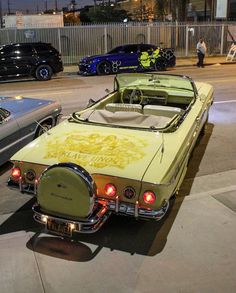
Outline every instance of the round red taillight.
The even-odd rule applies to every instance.
[[[106,195],[112,197],[116,195],[116,188],[113,184],[109,183],[105,185],[104,191]]]
[[[21,172],[20,168],[16,167],[14,167],[13,169],[12,167],[11,176],[14,180],[18,180],[21,176]]]
[[[144,191],[143,198],[144,202],[148,204],[153,204],[155,202],[156,198],[155,194],[151,191],[146,191],[145,193]]]

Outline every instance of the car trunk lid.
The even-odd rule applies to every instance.
[[[128,178],[141,181],[145,172],[158,150],[160,150],[162,143],[162,138],[159,132],[112,127],[104,127],[96,125],[92,125],[77,123],[72,123],[65,121],[29,144],[10,158],[14,161],[26,161],[34,164],[47,165],[47,166],[63,162],[71,162],[81,166],[87,170],[91,174],[100,174]]]

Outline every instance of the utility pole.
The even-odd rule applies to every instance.
[[[214,19],[215,8],[214,4],[214,0],[212,0],[211,3],[211,21],[215,20]]]
[[[70,10],[74,12],[75,11],[75,7],[77,4],[75,0],[71,0],[70,3],[70,7],[71,9]]]
[[[8,0],[7,4],[8,10],[8,14],[11,14],[10,7],[10,0]]]
[[[45,11],[47,11],[48,10],[47,1],[48,0],[44,0],[45,4]]]
[[[2,4],[1,0],[0,1],[0,27],[1,29],[3,25],[2,16]]]
[[[143,1],[141,0],[140,1],[141,15],[141,21],[143,21]]]
[[[37,1],[36,10],[37,14],[39,14],[39,5]]]
[[[59,11],[58,10],[57,0],[55,0],[55,12]]]
[[[204,21],[206,21],[207,15],[207,10],[206,12],[207,8],[207,5],[206,0],[204,2]]]

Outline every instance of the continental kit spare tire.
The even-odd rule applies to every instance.
[[[37,190],[37,200],[41,208],[41,210],[52,215],[71,219],[86,218],[90,214],[93,209],[96,190],[95,184],[89,173],[81,167],[72,163],[61,163],[50,166],[43,172],[40,178]]]

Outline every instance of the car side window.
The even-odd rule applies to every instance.
[[[140,52],[146,52],[153,51],[157,48],[155,46],[146,44],[141,44],[140,47]]]
[[[38,44],[34,46],[34,47],[36,51],[36,52],[41,54],[50,52],[57,53],[59,52],[54,48],[55,47],[50,46],[47,44]]]
[[[120,53],[122,51],[123,47],[121,46],[119,46],[115,48],[108,52],[108,54],[113,54]]]
[[[128,54],[137,53],[137,45],[127,45],[129,46],[124,46],[123,49],[125,53],[130,53]]]
[[[1,108],[0,109],[0,123],[2,123],[9,115],[10,117],[10,112],[5,109]]]
[[[15,46],[13,50],[10,55],[15,56],[24,55],[28,55],[32,53],[33,52],[32,50],[32,46],[30,45],[22,45],[18,46]]]

